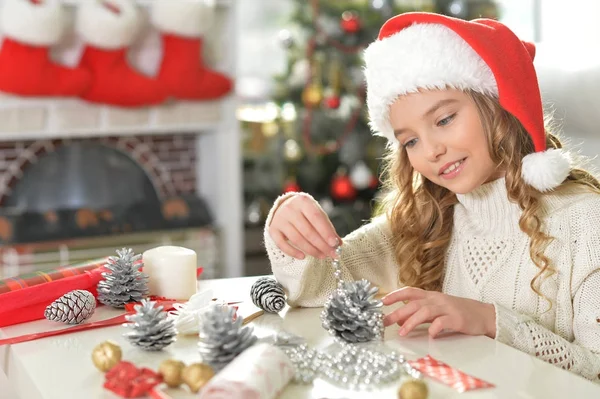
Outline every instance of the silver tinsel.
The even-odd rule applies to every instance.
[[[116,251],[118,256],[110,256],[105,266],[108,272],[102,272],[103,280],[99,282],[97,288],[99,302],[112,307],[123,308],[126,303],[133,302],[138,302],[148,294],[148,288],[147,284],[148,276],[138,270],[141,265],[135,263],[142,255],[134,255],[133,250],[124,248]]]
[[[238,355],[256,342],[257,338],[253,333],[252,327],[248,326],[243,327],[243,317],[237,316],[234,321],[235,313],[235,309],[231,307],[223,305],[212,305],[209,309],[203,312],[200,318],[199,339],[198,348],[203,361],[211,366],[216,370],[222,369]]]
[[[252,302],[258,307],[269,313],[278,313],[285,307],[285,293],[282,285],[273,278],[265,277],[261,277],[252,285],[250,294]]]
[[[345,282],[341,279],[340,261],[341,247],[336,248],[338,257],[333,260],[334,274],[338,283],[336,292],[329,297],[321,314],[322,326],[332,335],[350,343],[367,342],[383,338],[383,315],[381,311],[382,302],[373,298],[378,291],[377,287],[372,286],[370,282],[364,279],[359,281]]]
[[[51,321],[56,321],[71,324],[78,324],[90,318],[94,313],[96,306],[96,301],[94,297],[90,292],[83,290],[74,290],[62,296],[46,307],[44,314],[45,318]]]
[[[341,277],[340,261],[341,247],[336,248],[337,258],[333,260],[334,274],[337,281],[337,290],[329,299],[321,315],[323,327],[336,337],[334,346],[325,351],[310,348],[306,343],[287,333],[282,333],[275,340],[275,345],[280,346],[295,366],[295,381],[301,383],[312,383],[314,379],[321,378],[343,388],[366,390],[394,382],[404,373],[416,379],[422,378],[420,372],[411,367],[403,356],[382,344],[383,334],[383,315],[381,311],[382,303],[372,297],[379,291],[366,280],[354,282],[344,282]]]
[[[139,347],[142,349],[150,351],[156,351],[160,350],[174,342],[176,339],[177,332],[174,326],[173,320],[169,319],[167,312],[164,311],[162,306],[155,307],[155,302],[143,299],[140,305],[134,305],[136,313],[132,315],[127,315],[126,320],[130,322],[123,325],[133,330],[123,335],[131,344]]]

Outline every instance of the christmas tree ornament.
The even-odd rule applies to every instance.
[[[0,52],[0,91],[21,96],[77,96],[86,90],[90,83],[90,72],[83,68],[73,68],[60,65],[54,62],[50,56],[50,48],[60,44],[68,19],[61,1],[57,0],[38,1],[4,0],[2,9],[1,22],[3,37]]]
[[[256,306],[269,313],[279,313],[285,306],[285,293],[282,285],[273,278],[265,277],[261,277],[255,281],[255,282],[251,287],[250,295],[252,301]]]
[[[201,317],[198,348],[203,361],[217,371],[220,370],[246,349],[254,344],[257,339],[253,332],[252,326],[243,326],[243,317],[239,316],[236,317],[234,308],[227,306],[212,305],[209,309],[203,312]]]
[[[340,61],[337,57],[333,57],[329,64],[328,81],[328,87],[325,93],[324,104],[326,108],[331,109],[336,109],[341,105],[340,95],[342,76],[342,70]]]
[[[90,102],[114,105],[124,107],[136,107],[160,104],[165,100],[166,96],[159,82],[140,73],[131,67],[127,58],[128,47],[135,41],[140,25],[140,16],[135,3],[128,0],[112,0],[110,1],[89,1],[83,2],[78,6],[76,18],[76,30],[83,40],[84,48],[79,64],[80,67],[90,71],[92,76],[91,84],[80,97]]]
[[[175,303],[173,306],[175,310],[169,312],[169,317],[173,320],[175,328],[180,335],[197,335],[199,331],[200,316],[203,310],[207,309],[210,306],[213,296],[212,290],[206,290],[195,294],[185,303]]]
[[[302,151],[297,141],[293,139],[288,139],[284,144],[284,151],[283,151],[285,159],[290,162],[296,162],[302,158]]]
[[[355,11],[344,11],[341,16],[340,25],[341,29],[346,33],[351,34],[357,33],[361,28],[361,22],[358,13]]]
[[[310,72],[311,67],[310,62],[307,58],[303,58],[294,62],[291,68],[290,74],[287,79],[287,84],[291,88],[297,88],[302,87],[305,85],[307,77]]]
[[[358,190],[363,190],[368,189],[372,182],[373,175],[371,171],[365,163],[365,162],[361,160],[355,164],[350,173],[350,180],[353,186]]]
[[[214,369],[210,366],[206,364],[200,363],[196,363],[187,366],[183,369],[181,374],[182,382],[186,384],[192,393],[197,393],[214,377],[215,373]]]
[[[62,296],[47,306],[44,313],[44,317],[49,320],[71,324],[79,324],[88,319],[93,315],[96,307],[96,300],[93,294],[85,290],[73,290]]]
[[[373,299],[379,289],[371,285],[370,281],[364,280],[345,282],[341,279],[340,259],[341,255],[341,249],[339,245],[336,249],[337,258],[333,259],[334,275],[338,283],[336,292],[329,297],[321,314],[322,326],[332,335],[349,343],[366,342],[383,339],[383,314],[381,310],[383,303],[379,300]]]
[[[108,271],[102,273],[103,280],[98,283],[98,300],[103,304],[117,308],[123,308],[126,303],[133,302],[138,302],[148,294],[148,276],[138,270],[142,266],[135,263],[140,259],[141,255],[135,255],[131,249],[124,248],[116,251],[118,255],[117,257],[111,256],[105,266]]]
[[[458,18],[464,19],[468,18],[469,14],[469,6],[466,0],[451,0],[447,5],[444,10],[443,10],[445,14]]]
[[[283,48],[290,49],[294,44],[294,40],[292,35],[290,31],[286,29],[282,29],[278,34],[278,39],[281,44]]]
[[[133,331],[125,333],[124,336],[131,344],[147,351],[158,351],[171,344],[176,340],[177,331],[175,330],[173,321],[168,318],[167,312],[163,311],[163,306],[155,306],[156,302],[143,299],[140,304],[134,305],[135,314],[126,316],[127,323],[123,326],[129,328]]]
[[[163,54],[157,77],[167,95],[184,100],[205,100],[221,98],[229,93],[233,87],[233,83],[231,79],[223,74],[209,68],[205,65],[203,54],[204,37],[215,19],[215,1],[155,0],[151,9],[151,21],[161,34]]]
[[[171,359],[169,359],[162,362],[159,367],[158,372],[162,377],[163,382],[167,384],[171,388],[176,388],[180,386],[183,382],[182,377],[182,372],[186,365],[182,361]]]
[[[299,192],[302,191],[295,178],[292,177],[288,179],[284,185],[283,189],[283,193],[295,192]]]
[[[421,379],[417,379],[411,378],[401,383],[402,384],[398,390],[398,399],[427,399],[428,395],[428,385]]]
[[[311,83],[305,87],[302,93],[302,98],[303,104],[307,107],[312,108],[316,107],[320,104],[323,99],[323,90],[320,84],[316,83]]]
[[[331,195],[333,199],[340,201],[348,201],[352,200],[356,197],[357,193],[345,169],[346,168],[339,168],[334,177],[331,183]]]
[[[112,341],[108,340],[103,342],[99,344],[93,349],[92,354],[92,361],[96,368],[103,372],[107,371],[120,362],[122,358],[122,351],[119,345]]]

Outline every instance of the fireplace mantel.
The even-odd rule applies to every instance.
[[[215,219],[215,226],[219,233],[219,253],[221,269],[213,277],[238,277],[244,274],[242,234],[243,230],[242,203],[241,156],[239,128],[235,115],[238,101],[234,93],[221,100],[192,102],[178,101],[154,107],[127,109],[101,105],[90,104],[75,98],[24,98],[0,93],[0,143],[30,140],[62,140],[107,137],[125,137],[192,133],[196,136],[195,176],[196,193],[206,201]],[[230,0],[217,0],[217,8],[213,27],[205,36],[205,62],[212,68],[227,74],[235,79],[235,65],[237,26],[236,22],[237,2]],[[155,74],[161,55],[159,35],[146,26],[147,31],[141,32],[141,38],[130,50],[129,58],[132,66],[151,77]],[[81,54],[83,44],[73,35],[58,48],[53,49],[53,59],[65,65],[76,65]],[[62,0],[71,14],[77,5],[89,0]],[[153,0],[135,0],[144,13]]]

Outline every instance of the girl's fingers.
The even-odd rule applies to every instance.
[[[408,318],[403,324],[399,332],[400,335],[403,336],[409,333],[416,327],[424,323],[431,322],[436,318],[442,315],[440,307],[431,305],[422,307]]]
[[[287,239],[279,230],[275,230],[270,232],[270,234],[275,243],[276,243],[277,247],[287,255],[300,260],[304,259],[305,256],[303,252],[294,247],[288,243]]]
[[[451,328],[451,316],[447,315],[442,316],[438,317],[433,321],[428,330],[430,337],[434,338],[445,329]]]
[[[309,209],[303,209],[303,213],[306,218],[311,224],[328,247],[326,252],[330,253],[332,249],[341,243],[341,240],[337,234],[333,225],[323,210],[319,207],[316,206]]]
[[[384,326],[388,326],[394,324],[403,322],[409,317],[420,309],[422,305],[419,301],[415,301],[409,303],[394,311],[384,317]]]
[[[382,300],[384,305],[389,305],[395,303],[399,301],[408,301],[425,299],[427,296],[427,291],[418,288],[410,287],[404,287],[394,291],[385,296]]]
[[[315,224],[319,225],[319,223],[309,219],[305,214],[301,214],[295,221],[295,226],[302,235],[311,245],[319,250],[320,254],[324,257],[331,256],[333,249],[325,240],[322,236],[323,233],[318,231],[315,227]],[[323,219],[323,215],[318,215],[321,217],[318,219]],[[322,220],[320,224],[323,224]]]
[[[316,258],[323,258],[323,256],[319,250],[309,242],[295,226],[291,224],[287,224],[283,229],[282,232],[288,239],[293,245],[302,251],[306,254],[310,255]]]

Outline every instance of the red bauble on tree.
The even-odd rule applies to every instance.
[[[341,101],[339,96],[335,94],[326,97],[324,101],[324,104],[327,108],[332,109],[336,109],[340,107]]]
[[[352,34],[358,32],[361,27],[361,22],[359,17],[357,13],[353,11],[345,11],[342,15],[340,23],[341,28],[344,32]]]
[[[341,169],[336,173],[333,179],[331,185],[331,195],[335,200],[342,201],[349,201],[355,198],[357,194],[357,192],[345,170]]]
[[[301,190],[300,186],[297,183],[296,179],[294,178],[289,178],[284,185],[283,189],[283,193],[296,192],[300,192]]]

